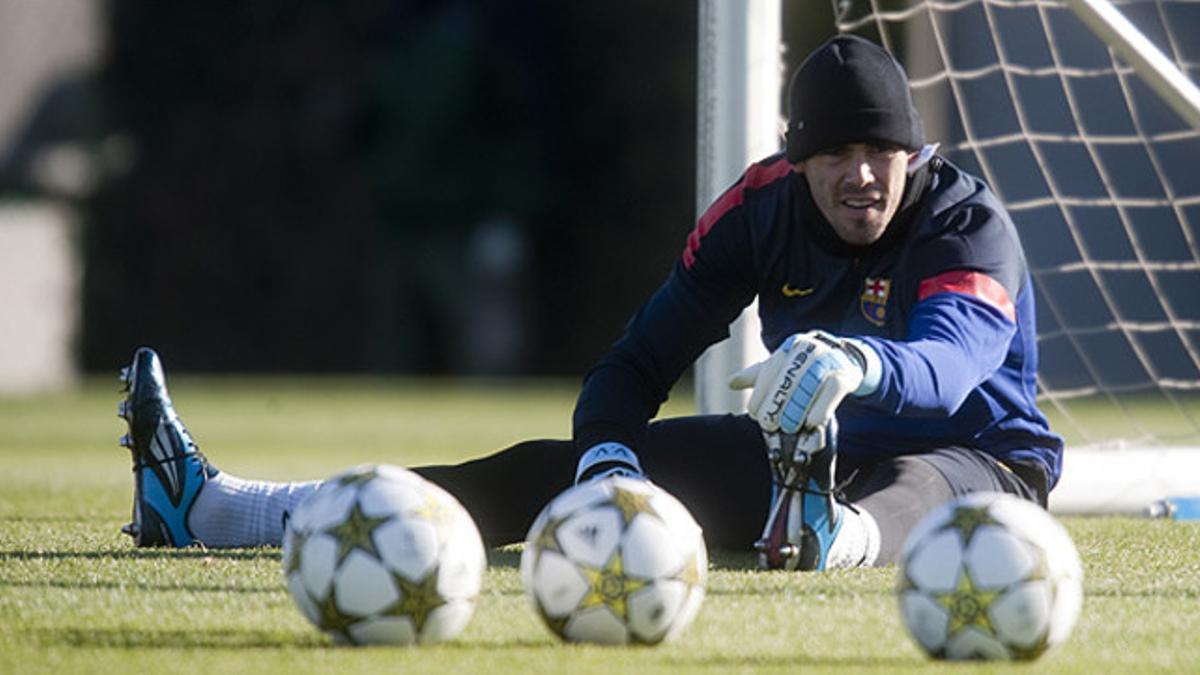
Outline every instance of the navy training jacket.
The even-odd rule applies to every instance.
[[[1061,473],[1063,439],[1052,432],[1036,403],[1037,363],[1034,292],[1016,230],[1001,202],[983,182],[938,156],[910,176],[902,206],[880,241],[864,248],[844,243],[816,208],[806,182],[780,153],[750,166],[738,181],[709,207],[689,236],[683,254],[666,281],[630,321],[623,336],[587,375],[574,413],[574,438],[580,451],[602,441],[619,441],[635,449],[675,382],[707,347],[729,335],[729,325],[757,295],[764,345],[772,352],[789,335],[815,329],[862,339],[877,351],[884,367],[878,391],[862,398],[847,397],[838,409],[839,453],[857,462],[954,445],[978,448],[1002,460],[1040,463],[1052,488]]]

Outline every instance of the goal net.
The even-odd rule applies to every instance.
[[[1116,512],[1140,510],[1152,499],[1179,493],[1200,494],[1200,125],[1200,110],[1188,115],[1187,99],[1147,74],[1139,60],[1154,50],[1141,43],[1131,47],[1087,26],[1067,2],[1045,0],[834,0],[837,28],[882,42],[905,63],[929,139],[941,142],[941,154],[986,180],[1009,208],[1023,241],[1037,293],[1040,355],[1039,397],[1055,428],[1068,439],[1066,470],[1051,505],[1064,512]],[[1112,4],[1163,57],[1186,86],[1200,75],[1200,0],[1137,0]]]

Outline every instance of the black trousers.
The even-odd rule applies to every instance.
[[[652,423],[638,458],[649,477],[685,504],[700,524],[709,547],[747,551],[760,535],[770,506],[771,480],[763,439],[757,424],[746,415],[714,415],[673,418]],[[861,465],[839,456],[836,476],[848,500],[873,515],[882,534],[880,565],[897,561],[906,535],[924,515],[952,497],[976,491],[1003,491],[1045,505],[1045,474],[1036,466],[1006,466],[984,452],[964,447],[948,447]],[[571,441],[536,440],[523,442],[492,455],[458,465],[418,467],[414,470],[453,493],[474,517],[487,544],[500,545],[522,541],[532,521],[545,504],[572,484],[577,456]]]

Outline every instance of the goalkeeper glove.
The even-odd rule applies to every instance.
[[[578,461],[575,479],[575,485],[612,476],[623,476],[641,479],[645,478],[636,454],[629,448],[623,444],[615,442],[607,442],[594,445],[585,452]]]
[[[820,429],[832,418],[837,407],[846,395],[866,396],[875,391],[881,378],[881,364],[878,354],[870,347],[858,340],[838,338],[822,331],[812,331],[791,336],[767,359],[735,373],[730,380],[730,387],[736,389],[754,388],[747,408],[749,413],[766,432],[780,431],[790,434],[805,430]]]

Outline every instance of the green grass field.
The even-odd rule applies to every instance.
[[[928,661],[904,633],[893,596],[894,568],[814,574],[759,573],[747,552],[714,552],[705,603],[696,621],[678,642],[655,648],[602,648],[559,645],[526,605],[512,549],[492,551],[484,591],[470,626],[455,643],[427,648],[340,648],[311,628],[293,606],[282,582],[278,549],[138,551],[117,530],[129,517],[131,485],[127,452],[115,443],[125,428],[114,414],[119,396],[115,380],[91,381],[77,394],[0,400],[0,672],[392,673],[609,672],[717,673],[763,671],[847,672],[968,671],[1079,672],[1195,671],[1200,668],[1200,524],[1124,519],[1067,519],[1084,562],[1086,598],[1082,615],[1070,642],[1033,665],[948,665]],[[252,379],[177,377],[171,381],[176,405],[199,443],[216,465],[236,475],[274,479],[320,478],[351,464],[375,461],[405,464],[460,461],[528,437],[566,436],[575,383],[543,382],[504,383],[357,379]],[[666,414],[687,413],[689,402],[671,404]]]

